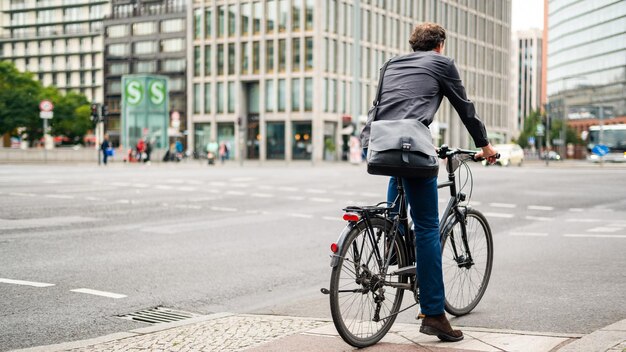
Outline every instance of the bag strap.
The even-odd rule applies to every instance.
[[[390,63],[391,59],[390,59],[385,62],[381,69],[377,90],[376,98],[373,102],[373,106],[375,107],[374,116],[373,120],[377,119],[376,118],[377,113],[378,109],[378,104],[379,106],[382,90],[382,85],[385,72],[389,63]]]

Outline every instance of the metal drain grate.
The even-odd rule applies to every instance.
[[[200,316],[197,314],[160,307],[155,307],[124,315],[117,316],[122,319],[124,319],[142,322],[150,324],[155,324],[166,323],[184,320]]]

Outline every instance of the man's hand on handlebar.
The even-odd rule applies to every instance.
[[[496,162],[498,155],[497,150],[490,144],[480,148],[482,149],[482,150],[475,154],[474,159],[477,160],[486,159],[488,164],[492,165]]]

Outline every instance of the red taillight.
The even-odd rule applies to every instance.
[[[336,243],[332,243],[330,247],[330,248],[333,253],[337,253],[338,251],[338,245]]]
[[[344,213],[343,218],[343,220],[353,222],[355,222],[359,220],[359,215],[354,213]]]

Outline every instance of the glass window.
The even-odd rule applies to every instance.
[[[175,52],[184,51],[185,49],[185,40],[182,38],[173,38],[171,39],[162,40],[161,43],[161,52]]]
[[[263,16],[262,11],[262,3],[256,0],[253,4],[253,32],[256,34],[260,33],[261,29],[261,21]]]
[[[193,73],[196,77],[200,75],[201,65],[201,57],[200,46],[195,46],[194,49],[194,71]]]
[[[162,70],[165,72],[182,72],[185,70],[186,64],[186,60],[183,58],[179,59],[167,59],[162,61]]]
[[[310,121],[306,121],[304,122],[293,122],[292,125],[293,138],[292,145],[292,158],[295,160],[310,160],[312,155],[312,126]]]
[[[278,42],[278,68],[279,72],[284,72],[286,69],[286,40],[281,38]]]
[[[305,111],[312,111],[313,99],[313,79],[311,78],[305,78],[305,92],[304,90],[305,96]]]
[[[292,111],[299,111],[300,109],[300,102],[301,80],[298,78],[296,78],[292,80],[291,93],[292,93],[291,97],[292,105]]]
[[[228,8],[229,13],[228,16],[229,17],[228,21],[229,21],[228,25],[229,31],[228,35],[231,37],[235,35],[236,33],[236,20],[237,14],[236,5],[230,5]]]
[[[268,40],[266,43],[266,72],[273,72],[274,68],[274,44],[273,40]]]
[[[266,133],[266,139],[267,159],[272,160],[285,160],[285,122],[267,122]]]
[[[289,12],[289,6],[287,0],[279,0],[279,32],[283,32],[286,31],[287,27],[287,23]]]
[[[266,33],[270,33],[274,31],[276,20],[276,4],[275,0],[267,0],[266,7]]]
[[[194,85],[194,100],[193,105],[194,113],[200,114],[201,110],[201,102],[202,104],[201,97],[201,88],[200,84],[196,83]]]
[[[128,45],[126,44],[121,43],[119,44],[112,44],[108,46],[108,54],[112,56],[123,56],[128,55]]]
[[[169,81],[169,87],[170,91],[182,91],[186,90],[185,85],[185,79],[181,77],[171,77]],[[173,100],[172,103],[173,105]]]
[[[206,155],[207,151],[207,146],[211,141],[211,132],[210,123],[194,123],[194,148],[195,152],[199,154]]]
[[[222,82],[218,82],[217,85],[216,97],[217,113],[223,113],[224,111],[224,83]]]
[[[198,8],[197,7],[194,11],[194,39],[198,39],[201,38],[202,34],[202,9]]]
[[[133,35],[145,35],[154,34],[156,31],[156,23],[154,22],[139,22],[141,23],[136,23],[132,25],[133,29]]]
[[[272,112],[275,110],[274,101],[275,94],[274,93],[274,81],[272,80],[267,80],[266,83],[266,88],[265,92],[266,104],[265,104],[267,113],[268,112]]]
[[[126,25],[115,25],[107,28],[107,34],[109,38],[116,38],[128,36],[128,26]]]
[[[205,25],[205,38],[211,38],[211,37],[213,33],[212,28],[213,28],[212,21],[213,21],[212,16],[212,9],[208,7],[205,11],[205,19],[204,17]]]
[[[228,112],[230,113],[234,113],[235,111],[236,97],[237,99],[236,94],[235,83],[233,82],[228,82]]]
[[[250,43],[248,42],[244,42],[242,43],[241,44],[241,53],[242,57],[241,64],[241,74],[247,74],[249,70],[249,49]]]
[[[211,64],[212,60],[211,51],[211,47],[210,45],[206,45],[204,51],[205,49],[204,62],[204,72],[205,76],[210,76],[211,74]]]
[[[306,0],[306,20],[305,29],[308,30],[312,30],[313,28],[313,14],[314,0]]]
[[[282,112],[285,111],[286,101],[286,94],[285,79],[279,79],[278,82],[278,111]]]
[[[225,32],[225,11],[224,6],[219,6],[218,9],[218,13],[217,36],[219,37],[223,37]]]
[[[153,60],[149,61],[139,61],[134,63],[134,68],[133,73],[153,73],[157,71],[157,62]]]
[[[235,73],[235,44],[231,42],[228,46],[228,74],[231,75]]]
[[[224,73],[224,45],[222,44],[218,44],[217,47],[217,75],[223,75]]]
[[[301,15],[302,9],[302,0],[292,0],[292,30],[296,32],[301,30],[301,21],[302,13]]]
[[[306,54],[306,64],[305,69],[308,70],[312,70],[313,68],[313,38],[308,36],[305,40],[306,46],[305,50]]]
[[[300,43],[300,39],[295,37],[292,41],[292,71],[296,72],[301,70],[300,69],[301,56]]]
[[[134,42],[134,53],[139,55],[150,54],[156,53],[157,49],[156,43],[153,41],[142,41],[138,42]]]
[[[253,61],[253,73],[258,73],[260,70],[260,43],[259,41],[255,41],[254,43],[253,41],[253,51],[252,55]]]
[[[212,98],[211,91],[211,83],[205,83],[204,86],[204,110],[206,114],[210,114],[211,112],[211,96]]]
[[[243,3],[241,6],[241,35],[245,35],[249,34],[249,29],[251,13],[251,4],[249,3]]]
[[[165,20],[161,22],[161,32],[164,33],[176,32],[180,32],[185,30],[185,23],[184,19],[172,19],[168,20]]]

